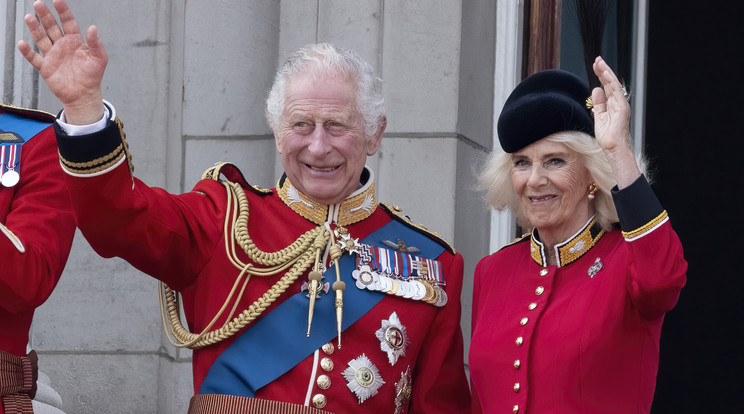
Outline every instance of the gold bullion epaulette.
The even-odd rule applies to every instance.
[[[525,241],[529,240],[532,234],[528,232],[518,237],[511,242],[506,244],[496,251],[500,251],[506,248],[519,243]]]
[[[272,193],[272,189],[265,189],[259,186],[250,184],[245,178],[240,170],[235,164],[228,162],[218,162],[207,170],[202,174],[201,179],[212,179],[220,182],[220,176],[224,176],[228,181],[240,184],[244,188],[248,188],[258,195],[267,195]]]
[[[421,224],[413,223],[409,217],[403,214],[403,212],[401,208],[397,206],[384,203],[379,203],[379,205],[383,210],[387,212],[395,219],[408,227],[417,231],[436,241],[452,254],[456,253],[454,247],[450,244],[439,234],[430,230]]]
[[[48,112],[40,110],[30,108],[26,108],[18,107],[13,105],[5,104],[0,104],[3,112],[11,113],[19,115],[28,118],[43,122],[54,123],[55,119],[54,115]]]

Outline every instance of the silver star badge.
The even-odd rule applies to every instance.
[[[387,353],[389,362],[393,366],[398,360],[400,356],[405,356],[406,348],[410,344],[410,340],[407,335],[406,329],[403,325],[394,311],[390,316],[388,320],[383,320],[379,329],[375,333],[376,337],[380,340],[380,346],[381,350]]]
[[[358,357],[348,362],[348,367],[342,373],[347,382],[347,387],[355,394],[358,399],[360,404],[369,398],[377,394],[379,389],[385,382],[380,375],[378,368],[367,358],[364,353]]]

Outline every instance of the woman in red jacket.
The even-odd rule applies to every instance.
[[[469,354],[474,412],[501,413],[648,413],[652,402],[658,365],[660,333],[664,314],[675,305],[686,278],[686,264],[679,239],[641,171],[629,143],[630,108],[624,89],[605,61],[597,57],[592,67],[603,87],[591,90],[577,76],[557,69],[538,73],[521,82],[508,98],[498,121],[498,135],[504,152],[493,156],[479,183],[488,190],[488,200],[498,210],[508,208],[531,233],[480,261],[475,271],[472,340]]]

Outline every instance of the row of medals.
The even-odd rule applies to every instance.
[[[448,298],[446,292],[437,284],[433,281],[426,279],[413,278],[405,279],[400,279],[375,271],[368,265],[361,265],[358,269],[353,271],[352,275],[356,281],[357,288],[381,292],[405,298],[423,301],[438,307],[442,307],[447,304]]]

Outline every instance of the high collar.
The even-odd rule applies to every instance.
[[[581,230],[565,241],[554,246],[557,265],[559,267],[563,267],[577,260],[597,244],[606,231],[597,223],[595,216],[592,216]],[[531,240],[531,255],[534,261],[541,266],[548,266],[547,261],[547,248],[539,239],[539,235],[537,229],[533,229]]]
[[[289,207],[306,219],[318,225],[322,225],[327,222],[335,223],[340,226],[346,226],[361,221],[368,217],[374,212],[378,205],[375,193],[373,171],[365,166],[360,178],[360,187],[340,203],[331,205],[322,204],[300,192],[290,183],[288,178],[284,174],[277,184],[277,192],[282,201]]]

